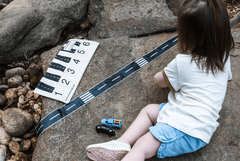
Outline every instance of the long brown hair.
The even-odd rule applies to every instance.
[[[179,47],[180,51],[185,52],[190,51],[192,55],[192,61],[195,61],[199,68],[201,67],[202,70],[206,68],[207,72],[212,71],[213,75],[218,71],[224,71],[224,66],[230,54],[230,52],[234,47],[234,42],[233,38],[231,34],[231,29],[227,10],[225,5],[222,0],[186,0],[179,11],[178,16],[178,27]]]

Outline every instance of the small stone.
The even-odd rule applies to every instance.
[[[31,144],[33,149],[35,149],[37,141],[37,137],[33,137],[32,139],[31,137]]]
[[[0,161],[5,161],[7,148],[5,145],[0,145]]]
[[[10,159],[11,160],[15,161],[15,156],[13,154]]]
[[[22,95],[26,95],[29,90],[28,89],[27,87],[26,89],[26,85],[24,88],[20,88],[18,91],[17,95],[19,96]]]
[[[40,102],[37,103],[39,104],[37,105],[42,106],[42,103]]]
[[[12,137],[12,141],[18,142],[22,142],[23,139],[21,138],[16,137]]]
[[[22,83],[23,81],[21,76],[20,75],[16,75],[14,76],[9,79],[8,80],[8,86],[12,88],[16,88],[21,85],[22,85]]]
[[[29,105],[30,107],[34,107],[35,101],[29,101]]]
[[[35,93],[34,94],[34,99],[37,100],[38,99],[40,95]]]
[[[5,105],[7,100],[5,96],[1,94],[0,95],[0,106]]]
[[[0,85],[0,91],[5,92],[9,89],[9,86],[7,85]]]
[[[25,74],[28,75],[30,74],[31,69],[27,68],[29,69],[26,69]]]
[[[36,66],[33,67],[30,72],[30,85],[33,89],[36,88],[36,87],[38,84],[40,80],[43,76],[43,70],[41,66],[36,65]]]
[[[0,126],[3,126],[2,117],[2,115],[3,111],[1,109],[0,112]],[[35,118],[34,117],[34,119],[35,119]]]
[[[8,79],[15,75],[19,75],[22,76],[25,74],[25,69],[21,67],[17,67],[17,68],[10,69],[6,71],[5,75]]]
[[[22,109],[23,105],[22,104],[18,102],[17,104],[17,108]]]
[[[25,151],[29,150],[29,149],[31,145],[31,141],[29,140],[23,140],[21,143],[21,151]]]
[[[25,134],[34,124],[34,119],[32,115],[20,109],[16,108],[9,108],[2,113],[2,117],[3,125],[5,129],[9,134],[11,136],[21,136]]]
[[[37,125],[40,121],[41,118],[40,115],[35,113],[33,116],[34,116],[35,125]]]
[[[5,93],[5,96],[8,100],[13,99],[17,97],[17,88],[12,88],[8,89]]]
[[[24,95],[20,95],[22,96],[19,96],[18,101],[20,104],[23,104],[25,100],[25,99]]]
[[[7,85],[8,81],[8,78],[4,77],[2,79],[2,83],[6,85]]]
[[[29,139],[33,137],[34,137],[35,133],[33,131],[32,133],[28,133],[23,135],[23,139]]]
[[[34,90],[30,90],[30,92],[29,90],[25,97],[29,99],[34,97]]]
[[[42,115],[41,105],[40,107],[38,104],[34,104],[34,109],[38,114]]]
[[[3,127],[0,127],[0,144],[7,145],[8,145],[11,139],[11,137],[6,131]]]
[[[24,75],[23,78],[23,82],[27,82],[31,80],[30,79],[29,75]]]
[[[15,161],[29,161],[29,159],[27,155],[21,152],[18,152],[15,156]]]
[[[18,152],[20,152],[20,146],[18,142],[14,141],[10,141],[9,145],[9,149],[11,153],[16,154]]]

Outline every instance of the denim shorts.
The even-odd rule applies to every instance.
[[[157,153],[157,157],[160,158],[171,157],[187,153],[190,153],[198,150],[206,145],[207,144],[200,139],[199,139],[186,134],[172,127],[167,124],[163,123],[158,123],[154,126],[151,126],[149,129],[152,134],[155,138],[161,142],[161,144],[159,148]],[[160,105],[159,112],[165,104],[161,103],[163,104]]]

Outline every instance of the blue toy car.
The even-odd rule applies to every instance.
[[[120,129],[122,124],[122,121],[120,120],[107,118],[103,118],[101,121],[101,125],[104,125],[109,127],[116,128]]]

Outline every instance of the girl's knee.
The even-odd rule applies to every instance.
[[[148,116],[152,123],[155,124],[158,116],[159,109],[159,105],[157,104],[150,104],[146,106],[141,110],[141,114],[142,113]]]

